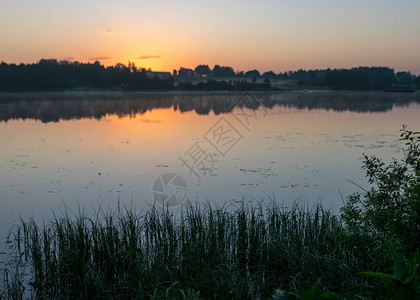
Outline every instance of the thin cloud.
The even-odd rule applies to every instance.
[[[74,57],[65,57],[61,60],[68,61],[72,61],[76,58]]]
[[[140,56],[135,59],[137,60],[141,60],[152,59],[161,58],[161,56],[153,55],[151,56]]]
[[[154,120],[146,119],[142,119],[139,121],[146,123],[161,123],[161,120]]]
[[[114,34],[114,30],[110,29],[105,29],[104,28],[103,33],[109,35],[113,35]]]
[[[105,57],[93,57],[89,58],[89,61],[97,61],[110,59],[112,57],[108,57],[109,56]]]

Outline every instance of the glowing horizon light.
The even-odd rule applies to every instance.
[[[140,56],[135,59],[138,60],[142,60],[153,59],[157,59],[162,57],[160,56],[150,56],[144,55],[146,56]]]
[[[272,70],[276,73],[301,69],[347,68],[362,66],[387,66],[398,71],[410,71],[415,74],[420,74],[420,41],[418,37],[420,2],[415,0],[389,1],[372,0],[368,2],[364,1],[324,0],[315,3],[309,0],[290,2],[279,1],[243,2],[237,0],[226,2],[216,0],[211,4],[202,2],[198,3],[182,0],[175,3],[167,0],[157,3],[142,3],[126,0],[101,2],[94,0],[87,3],[77,0],[70,3],[48,0],[38,3],[28,0],[0,2],[0,37],[0,60],[10,63],[33,63],[42,58],[68,58],[72,61],[88,62],[96,58],[106,66],[122,63],[135,62],[148,69],[170,72],[181,67],[194,68],[199,64],[232,66],[235,71],[258,69],[261,73]]]

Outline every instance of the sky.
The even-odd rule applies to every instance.
[[[388,66],[398,71],[405,70],[420,75],[420,0],[271,0],[251,1],[247,0],[179,1],[81,0],[0,0],[0,60],[9,63],[31,63],[43,58],[89,62],[99,61],[105,65],[133,62],[138,66],[159,71],[170,71],[184,67],[193,68],[199,64],[207,64],[212,68],[215,64],[231,66],[237,71],[256,69],[264,72],[272,69],[275,73],[298,69],[345,68],[361,66]]]

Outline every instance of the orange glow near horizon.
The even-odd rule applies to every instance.
[[[369,1],[356,0],[351,2],[323,0],[315,5],[313,1],[305,0],[297,2],[247,2],[215,0],[213,4],[181,0],[177,2],[165,1],[154,3],[133,2],[128,0],[100,2],[96,0],[86,3],[79,0],[69,3],[47,0],[40,4],[28,0],[16,1],[7,1],[0,3],[0,20],[4,26],[0,26],[0,60],[10,63],[32,63],[44,58],[90,62],[98,60],[105,66],[133,62],[138,66],[157,71],[170,71],[182,67],[193,68],[199,64],[231,66],[236,71],[257,69],[261,72],[272,70],[276,73],[300,69],[346,68],[362,66],[389,66],[397,71],[406,70],[420,75],[420,41],[418,37],[420,1],[404,0],[398,3],[375,0]]]

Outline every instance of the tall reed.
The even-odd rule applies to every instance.
[[[40,225],[33,220],[23,221],[16,232],[22,238],[16,239],[16,249],[30,269],[31,278],[26,280],[34,298],[140,298],[144,297],[161,298],[178,298],[199,297],[225,299],[267,298],[278,288],[300,295],[319,279],[332,291],[343,293],[360,290],[363,283],[357,273],[361,269],[350,250],[340,245],[334,232],[342,228],[339,219],[319,204],[311,208],[295,205],[289,208],[282,207],[274,203],[253,206],[242,203],[239,207],[186,204],[176,213],[166,209],[153,207],[141,213],[120,209],[97,214],[92,218],[80,212],[76,217],[66,213]],[[5,295],[21,297],[24,284],[16,284],[21,278],[8,276]]]

